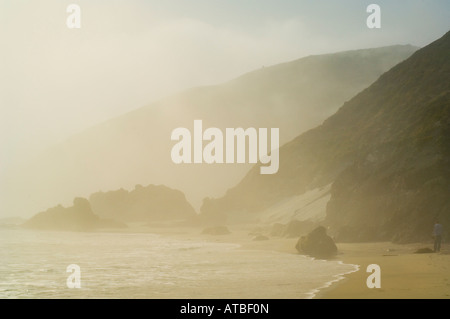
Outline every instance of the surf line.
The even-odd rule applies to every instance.
[[[275,174],[279,168],[279,128],[270,128],[270,152],[268,145],[268,128],[261,128],[257,129],[252,127],[246,129],[240,128],[226,128],[224,135],[221,129],[214,127],[210,127],[203,131],[203,125],[202,120],[194,120],[194,124],[193,137],[189,129],[181,127],[174,129],[171,134],[171,141],[179,141],[172,147],[171,154],[172,161],[176,164],[187,163],[194,163],[198,164],[205,163],[210,164],[217,163],[222,164],[241,163],[245,163],[248,156],[248,163],[254,163],[269,164],[264,166],[260,165],[260,174]],[[204,147],[203,146],[203,141],[210,141]],[[248,138],[248,145],[246,142]],[[248,146],[248,153],[246,150]]]

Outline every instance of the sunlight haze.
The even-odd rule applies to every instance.
[[[220,84],[247,72],[309,55],[398,44],[426,45],[447,30],[448,6],[447,1],[409,1],[407,7],[386,1],[377,1],[382,8],[383,24],[381,30],[370,30],[365,26],[367,1],[343,1],[332,3],[321,1],[63,1],[1,1],[0,3],[0,37],[2,41],[0,84],[1,90],[0,174],[3,180],[12,167],[79,132],[95,125],[191,87]],[[67,29],[66,24],[66,8],[71,2],[81,6],[81,29]],[[2,195],[9,185],[1,184]],[[5,216],[14,213],[1,211]]]

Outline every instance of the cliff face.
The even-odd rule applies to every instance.
[[[243,180],[223,197],[215,200],[207,199],[202,208],[202,215],[209,216],[215,215],[222,216],[236,212],[257,213],[290,196],[332,183],[331,197],[327,207],[326,223],[331,226],[331,233],[340,241],[389,240],[405,242],[429,239],[434,219],[438,216],[446,229],[450,227],[450,31],[440,39],[418,51],[409,58],[381,76],[376,82],[343,105],[337,112],[318,127],[299,136],[280,149],[280,171],[274,176],[260,176],[258,167],[254,167]]]
[[[111,218],[124,222],[147,221],[187,220],[197,217],[194,209],[187,201],[184,194],[180,191],[171,189],[161,185],[150,185],[146,187],[138,185],[131,192],[121,189],[116,191],[104,192],[98,192],[91,195],[89,199],[94,212],[103,218]]]

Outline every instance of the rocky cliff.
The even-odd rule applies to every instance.
[[[430,239],[434,218],[439,217],[446,229],[450,227],[450,31],[440,39],[423,48],[381,76],[377,81],[344,104],[338,111],[321,125],[299,136],[280,148],[280,168],[278,173],[271,176],[259,174],[259,167],[255,166],[236,187],[229,189],[223,198],[205,200],[202,210],[202,216],[228,217],[245,214],[256,214],[286,199],[332,183],[330,200],[327,205],[325,223],[331,226],[330,233],[342,241],[391,240],[398,242],[407,242]]]

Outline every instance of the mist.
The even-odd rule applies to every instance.
[[[153,299],[169,319],[185,314],[259,314],[286,311],[285,318],[299,309],[272,306],[268,299],[355,298],[447,298],[450,226],[450,111],[450,1],[444,0],[376,1],[381,13],[370,28],[367,9],[371,1],[295,0],[129,0],[0,0],[0,299],[120,298]],[[213,307],[189,300],[194,299],[249,300],[231,304],[218,300]],[[80,20],[69,21],[68,6],[81,10]],[[159,299],[178,299],[172,307]],[[253,303],[252,299],[265,299],[264,303]]]
[[[312,4],[307,1],[287,1],[282,4],[274,1],[241,3],[237,1],[222,2],[218,5],[203,1],[167,1],[163,3],[156,1],[76,1],[81,8],[82,29],[68,29],[66,25],[66,8],[70,1],[43,1],[31,3],[27,1],[1,1],[0,26],[2,71],[0,76],[1,98],[0,176],[2,181],[0,192],[6,195],[10,188],[11,171],[26,164],[29,160],[54,145],[65,141],[70,137],[98,124],[192,87],[223,83],[249,71],[310,55],[395,44],[425,45],[447,26],[438,17],[445,17],[438,0],[424,5],[420,0],[401,10],[389,10],[390,4],[384,1],[383,29],[369,31],[365,26],[365,5],[352,1],[352,6],[319,2]],[[2,210],[1,214],[9,216],[18,212]]]

